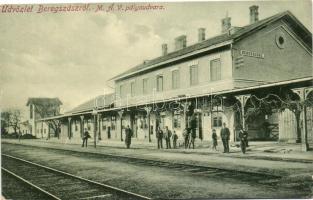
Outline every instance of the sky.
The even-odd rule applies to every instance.
[[[114,84],[108,80],[114,76],[149,59],[161,56],[161,43],[167,43],[169,52],[174,50],[174,38],[182,34],[187,34],[187,46],[197,42],[197,30],[201,27],[206,28],[206,38],[219,34],[221,30],[221,19],[228,15],[233,26],[243,26],[249,24],[249,5],[259,5],[259,20],[289,9],[309,30],[312,30],[312,5],[310,0],[298,0],[296,1],[239,1],[185,2],[163,3],[152,2],[153,5],[162,5],[165,9],[152,11],[122,12],[121,11],[107,12],[103,11],[99,12],[90,11],[86,12],[50,13],[36,13],[36,8],[32,13],[6,13],[0,12],[0,109],[17,108],[25,109],[28,97],[58,97],[63,103],[63,110],[68,110],[95,96],[113,91]],[[98,5],[102,5],[106,8],[112,4],[97,3],[91,6],[95,9]],[[143,2],[135,5],[145,5]],[[37,9],[40,5],[34,5]]]

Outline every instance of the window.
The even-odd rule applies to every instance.
[[[216,117],[213,117],[213,127],[221,127],[222,125],[222,117],[220,116]]]
[[[78,125],[75,120],[75,131],[78,131]]]
[[[190,85],[197,85],[198,83],[198,66],[196,65],[192,65],[194,66],[190,66]]]
[[[89,120],[91,119],[87,120],[87,128],[89,132],[91,129],[91,120]]]
[[[157,90],[158,92],[163,91],[163,75],[158,75],[157,78]]]
[[[34,118],[33,117],[33,105],[30,105],[30,119]]]
[[[214,59],[216,60],[211,60],[210,63],[210,80],[213,81],[221,80],[221,64],[220,59]]]
[[[181,115],[179,114],[174,114],[173,119],[173,127],[176,128],[180,128],[181,126]]]
[[[111,119],[111,130],[115,130],[116,128],[116,116],[112,116]]]
[[[148,127],[147,120],[146,116],[144,116],[140,118],[140,128],[143,129],[147,129]]]
[[[144,78],[146,79],[143,79],[143,94],[147,94],[148,92],[148,78]]]
[[[124,94],[124,86],[122,85],[120,85],[120,93],[119,94],[120,98],[122,98]]]
[[[107,118],[103,118],[102,121],[102,130],[106,130]]]
[[[46,129],[44,129],[44,133],[46,133]]]
[[[131,91],[130,92],[132,97],[135,96],[135,82],[131,82],[130,85],[130,89]]]
[[[172,89],[178,89],[179,87],[179,70],[173,70],[172,73]]]

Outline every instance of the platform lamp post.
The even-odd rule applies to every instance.
[[[98,112],[96,108],[94,108],[92,112],[94,123],[94,130],[93,128],[94,134],[94,146],[96,149],[96,143],[97,129],[97,120]]]

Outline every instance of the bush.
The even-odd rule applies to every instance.
[[[25,134],[21,136],[21,139],[36,139],[36,137],[30,134]]]
[[[2,134],[1,136],[2,138],[13,139],[17,139],[18,138],[18,134],[16,133],[11,133],[9,134]]]
[[[8,139],[17,139],[19,138],[17,133],[13,133],[9,134],[3,134],[2,133],[1,138]],[[26,134],[22,135],[20,139],[36,139],[36,137],[30,134]]]

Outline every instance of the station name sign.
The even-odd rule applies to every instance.
[[[245,56],[257,58],[264,59],[264,57],[265,57],[263,53],[261,53],[250,51],[244,50],[240,50],[240,54],[243,56]]]

